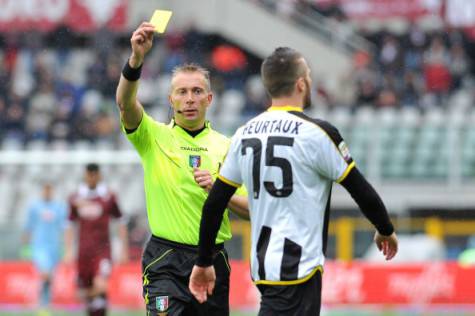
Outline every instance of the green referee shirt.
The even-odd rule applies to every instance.
[[[194,137],[190,135],[173,121],[168,124],[157,122],[144,112],[143,117],[137,129],[130,133],[126,133],[127,137],[139,153],[144,171],[144,183],[149,224],[152,234],[158,237],[185,244],[194,245],[198,244],[202,208],[208,193],[196,183],[193,176],[193,166],[209,171],[215,179],[220,166],[223,161],[230,143],[227,137],[211,129],[210,125],[207,121],[204,130]],[[226,211],[215,243],[221,243],[231,238],[230,222]]]

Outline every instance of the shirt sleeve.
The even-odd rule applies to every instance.
[[[77,207],[74,200],[76,199],[74,197],[70,197],[68,202],[69,208],[68,220],[71,221],[75,221],[79,218],[78,213]]]
[[[322,133],[319,133],[319,137],[315,137],[316,141],[314,151],[317,155],[314,155],[314,165],[316,166],[317,172],[330,179],[339,183],[344,180],[355,164],[350,154],[348,147],[337,129],[337,128],[327,122],[321,122],[318,124],[321,129]]]
[[[237,136],[239,132],[236,132],[232,139],[228,152],[225,157],[223,165],[220,170],[218,178],[229,185],[236,187],[240,187],[242,183],[242,177],[239,165],[239,161],[240,141],[240,137]]]
[[[115,194],[111,194],[110,197],[110,213],[111,217],[116,218],[120,218],[122,217],[122,213],[118,204],[118,202]]]
[[[158,124],[143,110],[143,115],[138,127],[134,131],[128,132],[121,121],[121,128],[123,132],[136,149],[139,154],[142,155],[150,149],[153,143],[153,129],[155,124]]]

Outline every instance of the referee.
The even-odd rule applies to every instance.
[[[231,238],[230,222],[226,213],[211,246],[213,259],[211,264],[215,267],[217,276],[216,291],[206,304],[199,304],[188,289],[189,277],[196,258],[202,207],[219,169],[230,143],[229,139],[213,130],[206,120],[206,112],[213,98],[208,71],[196,64],[187,64],[176,68],[172,75],[169,99],[174,116],[169,124],[160,123],[154,120],[146,113],[136,97],[141,70],[145,55],[152,46],[154,26],[144,21],[133,33],[131,39],[132,53],[124,67],[117,90],[117,103],[120,109],[121,121],[127,137],[139,153],[144,171],[144,178],[148,219],[152,236],[145,249],[142,260],[143,276],[143,293],[148,315],[229,315],[229,276],[230,272],[228,256],[222,244]],[[243,218],[248,216],[246,196],[233,196],[227,206]]]
[[[200,302],[206,301],[207,295],[213,292],[215,273],[212,266],[213,242],[221,222],[223,212],[229,198],[242,183],[250,190],[249,203],[252,236],[251,265],[252,277],[261,294],[260,315],[320,315],[322,275],[328,229],[329,210],[332,182],[340,183],[349,192],[364,214],[376,228],[375,243],[389,261],[397,253],[397,239],[385,207],[377,193],[358,170],[345,143],[336,128],[326,121],[310,118],[303,113],[303,109],[311,105],[311,80],[309,67],[301,54],[290,48],[278,48],[262,63],[261,74],[264,85],[272,98],[272,105],[269,110],[250,120],[235,133],[225,162],[204,206],[200,232],[199,257],[190,279],[190,290]]]

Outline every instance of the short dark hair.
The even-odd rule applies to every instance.
[[[264,87],[271,97],[276,97],[289,96],[293,90],[296,82],[299,77],[305,76],[305,71],[306,69],[300,59],[303,58],[302,54],[292,48],[286,47],[280,47],[275,49],[273,53],[264,60],[261,67],[261,75]]]
[[[86,166],[86,170],[89,172],[99,172],[100,169],[98,164],[96,163],[88,163]]]

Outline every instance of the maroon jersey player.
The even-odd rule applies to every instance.
[[[85,177],[85,182],[81,184],[76,192],[72,194],[69,200],[70,212],[69,217],[71,224],[67,230],[66,241],[66,261],[72,261],[72,254],[75,229],[77,232],[79,245],[77,255],[78,285],[81,290],[81,295],[87,306],[88,316],[101,316],[106,315],[107,303],[107,281],[112,268],[111,255],[111,248],[109,232],[109,226],[112,219],[120,219],[122,215],[115,196],[104,183],[100,183],[101,177],[98,164],[91,163],[86,166]],[[121,261],[127,261],[127,229],[123,221],[119,221],[119,237],[122,243],[122,250]]]

